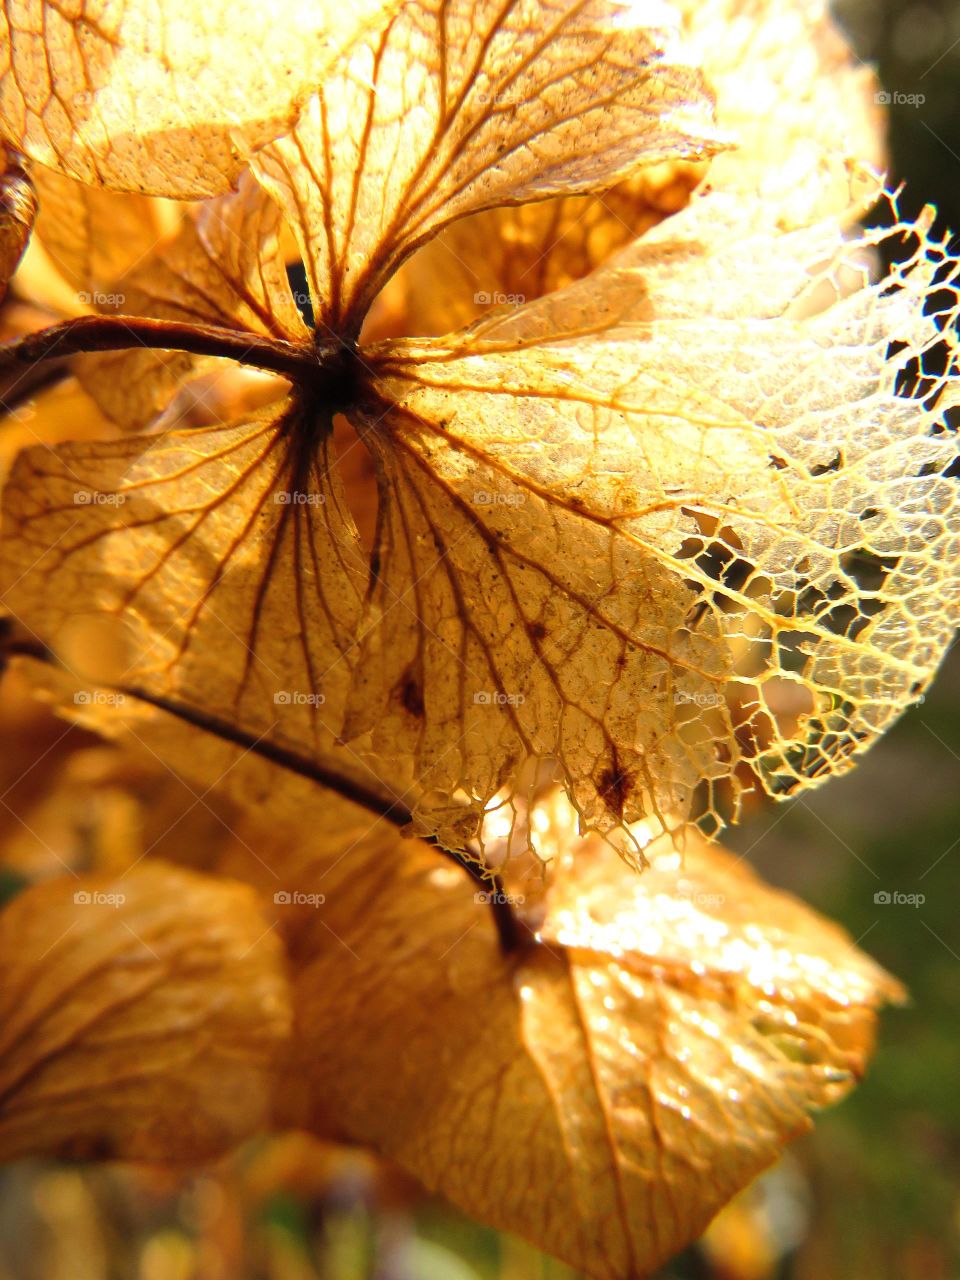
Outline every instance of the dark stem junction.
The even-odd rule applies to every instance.
[[[174,350],[228,359],[287,378],[300,391],[300,405],[322,410],[325,422],[361,399],[363,363],[355,347],[334,338],[308,345],[216,326],[129,316],[92,315],[72,319],[0,345],[0,381],[4,374],[30,374],[31,385],[36,385],[37,366],[77,354],[134,349]],[[406,804],[321,765],[192,708],[187,708],[137,689],[123,689],[125,695],[146,701],[335,791],[403,829],[413,820]],[[511,954],[521,946],[521,926],[497,876],[484,871],[468,852],[448,849],[434,842],[438,850],[461,866],[482,890],[490,907],[502,952]],[[9,620],[0,619],[0,673],[6,656],[18,654],[56,663],[55,655],[36,643],[12,635]]]

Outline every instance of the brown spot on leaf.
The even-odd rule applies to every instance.
[[[424,715],[424,705],[422,692],[419,681],[413,675],[407,675],[401,683],[399,694],[401,703],[410,714],[419,718]]]
[[[632,774],[620,766],[615,756],[611,765],[602,772],[597,782],[598,793],[609,811],[617,817],[622,819],[626,803],[633,790],[635,780]]]

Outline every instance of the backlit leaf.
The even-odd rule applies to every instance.
[[[131,629],[125,683],[181,698],[309,754],[343,736],[350,752],[403,787],[413,780],[448,810],[453,797],[478,813],[496,794],[520,789],[532,760],[554,759],[587,824],[608,830],[649,814],[717,817],[736,803],[744,764],[776,795],[841,772],[926,686],[951,638],[956,584],[957,486],[945,474],[955,454],[942,414],[958,397],[952,373],[928,386],[925,401],[896,393],[902,377],[941,338],[937,322],[922,311],[934,273],[950,263],[941,245],[913,227],[915,255],[883,285],[867,284],[865,263],[880,233],[844,240],[834,220],[792,233],[768,228],[760,212],[714,194],[659,228],[588,279],[451,339],[384,343],[362,353],[353,418],[379,469],[381,513],[370,572],[336,477],[321,407],[297,407],[241,425],[132,443],[26,453],[7,492],[6,605],[54,649],[70,616],[108,609]],[[74,493],[106,495],[78,506]],[[823,357],[842,348],[842,368]]]
[[[245,886],[212,880],[159,863],[143,864],[118,877],[64,877],[25,891],[0,914],[0,1025],[0,1151],[6,1160],[37,1153],[75,1157],[198,1160],[219,1152],[262,1127],[268,1120],[277,1059],[290,1030],[290,1002],[280,949],[252,892]]]
[[[327,441],[317,440],[315,455],[296,407],[290,402],[240,424],[24,452],[19,459],[10,518],[21,532],[4,543],[11,579],[27,571],[7,600],[49,644],[70,656],[69,634],[106,619],[116,658],[93,675],[192,703],[233,723],[318,747],[336,732],[348,670],[341,659],[354,643],[367,576]],[[19,588],[29,583],[48,587],[29,607]]]
[[[188,0],[165,0],[160,6],[141,0],[85,0],[65,8],[45,0],[8,0],[0,9],[0,130],[34,159],[84,182],[117,190],[189,198],[229,191],[251,151],[290,125],[301,102],[345,48],[384,19],[391,5],[380,0],[312,0],[307,6],[294,0],[278,0],[266,11],[252,0],[211,0],[199,6]]]
[[[715,156],[709,165],[674,160],[600,193],[484,212],[451,225],[403,266],[399,282],[405,295],[407,333],[446,333],[490,311],[541,296],[583,276],[652,225],[685,204],[693,188],[708,174],[711,188],[737,193],[792,226],[847,209],[852,194],[871,194],[863,166],[883,167],[883,117],[874,97],[879,86],[873,71],[854,58],[821,0],[680,0],[684,39],[716,92],[718,124],[737,144]]]
[[[956,483],[945,474],[956,454],[942,414],[959,400],[955,378],[931,379],[926,402],[896,394],[899,380],[940,340],[939,325],[922,311],[934,272],[950,262],[942,246],[910,227],[915,255],[884,285],[866,285],[862,255],[877,235],[843,241],[832,223],[793,233],[731,231],[729,203],[715,196],[663,225],[594,278],[457,338],[385,345],[370,357],[383,376],[364,436],[386,476],[380,570],[371,601],[346,732],[370,731],[383,755],[414,753],[424,784],[485,797],[515,785],[528,759],[555,756],[586,820],[603,828],[653,812],[689,812],[696,787],[728,780],[736,799],[738,763],[750,761],[771,793],[787,792],[842,770],[924,689],[953,635],[958,579],[952,547],[960,525]],[[794,691],[797,715],[779,718],[774,706],[784,688]]]
[[[505,5],[490,0],[409,0],[377,37],[359,45],[310,102],[291,134],[259,151],[252,164],[259,180],[278,197],[300,238],[318,320],[346,337],[355,335],[370,302],[405,255],[445,223],[477,210],[610,185],[643,165],[671,156],[704,156],[717,148],[709,91],[678,40],[673,9],[658,2],[626,3],[622,0],[556,0]]]
[[[205,202],[184,219],[178,234],[172,240],[157,239],[124,274],[117,274],[97,308],[100,312],[215,325],[288,340],[303,339],[307,332],[293,301],[279,245],[280,211],[246,173],[240,180],[238,192]],[[76,362],[78,377],[111,417],[126,427],[140,427],[165,406],[187,377],[216,362],[177,351],[158,352],[137,349],[79,357]],[[95,193],[99,199],[115,202],[131,199]]]
[[[323,904],[305,910],[296,988],[296,1049],[280,1114],[325,1136],[365,1143],[394,1160],[475,1216],[524,1236],[592,1276],[617,1280],[646,1275],[699,1234],[722,1204],[779,1155],[782,1145],[809,1127],[808,1111],[835,1101],[851,1087],[871,1047],[874,1005],[900,994],[898,986],[856,950],[845,935],[793,900],[772,891],[720,850],[690,842],[681,870],[674,850],[650,848],[651,868],[638,878],[600,845],[570,846],[542,927],[543,944],[506,960],[463,875],[408,845],[402,855],[306,871],[291,887],[324,894]]]

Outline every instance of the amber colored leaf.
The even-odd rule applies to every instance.
[[[404,293],[407,333],[441,334],[488,315],[493,307],[509,307],[543,295],[585,275],[648,228],[686,204],[694,187],[708,174],[711,188],[739,193],[791,226],[847,209],[852,195],[871,191],[863,166],[883,167],[883,116],[874,96],[879,85],[872,70],[855,58],[831,18],[823,0],[679,0],[685,42],[716,94],[718,124],[737,144],[714,157],[710,164],[670,161],[604,192],[479,213],[446,228],[403,266],[398,282]]]
[[[340,799],[313,787],[312,803],[282,824],[252,796],[250,820],[229,839],[225,883],[145,862],[120,878],[65,879],[24,894],[0,919],[0,959],[11,1049],[1,1081],[17,1080],[0,1107],[0,1144],[6,1152],[179,1159],[215,1154],[266,1123],[371,1146],[482,1219],[520,1233],[597,1277],[641,1276],[697,1235],[713,1213],[810,1124],[808,1112],[841,1098],[860,1075],[871,1050],[875,1007],[902,994],[898,985],[856,949],[847,936],[786,895],[767,889],[738,859],[691,837],[681,856],[666,840],[647,845],[651,867],[637,878],[598,840],[577,841],[570,807],[555,799],[547,840],[556,853],[547,898],[522,949],[504,956],[476,885],[425,845],[407,840]],[[284,939],[295,1019],[291,1027],[276,942]],[[235,880],[247,879],[265,895],[259,911]],[[519,884],[514,909],[524,918],[530,909]]]
[[[281,214],[275,203],[255,184],[249,174],[242,175],[237,192],[204,202],[185,218],[177,235],[171,239],[156,238],[125,273],[116,275],[95,306],[99,312],[208,324],[289,340],[303,339],[307,333],[293,300],[280,247]],[[136,349],[81,357],[75,362],[79,378],[112,419],[129,428],[142,426],[165,407],[186,378],[216,362],[176,351],[162,352]],[[116,205],[133,199],[95,191],[91,199]]]
[[[610,185],[646,164],[671,156],[706,156],[720,144],[712,128],[712,97],[678,41],[670,6],[625,4],[618,0],[556,0],[507,5],[491,0],[409,0],[375,38],[359,43],[311,99],[292,133],[254,156],[253,171],[283,206],[300,239],[319,321],[345,336],[355,336],[370,302],[399,263],[413,248],[452,219],[486,208]]]
[[[118,194],[78,182],[36,163],[31,170],[39,201],[36,235],[55,268],[74,292],[78,309],[98,310],[115,291],[118,279],[152,253],[175,223],[170,204],[144,196]]]
[[[387,344],[369,357],[381,372],[380,401],[363,432],[385,475],[383,536],[346,733],[369,732],[383,756],[415,755],[422,784],[488,799],[503,786],[512,789],[530,758],[555,757],[587,823],[603,827],[649,814],[715,809],[717,785],[726,779],[736,800],[738,763],[752,762],[767,790],[779,795],[842,770],[927,686],[956,625],[957,562],[950,550],[960,522],[956,485],[948,474],[956,452],[942,414],[959,401],[954,372],[928,382],[925,401],[896,394],[913,361],[951,331],[958,305],[935,321],[923,311],[931,280],[957,271],[942,245],[910,225],[914,256],[883,284],[867,285],[863,258],[880,233],[844,241],[833,222],[793,234],[745,227],[734,203],[712,196],[659,228],[594,278],[451,340]],[[794,693],[795,716],[776,714],[783,690]]]
[[[8,281],[15,270],[26,247],[35,219],[37,204],[34,189],[22,166],[14,155],[0,147],[0,157],[3,163],[3,170],[0,174],[0,300],[5,294]]]
[[[18,536],[3,539],[10,586],[6,604],[44,642],[70,656],[67,633],[106,618],[117,656],[105,673],[112,683],[192,703],[236,725],[319,747],[337,731],[348,670],[341,658],[354,644],[367,573],[327,440],[312,440],[295,406],[288,402],[237,424],[23,452],[16,463],[8,512]],[[42,597],[29,602],[21,589],[33,591],[43,583]]]
[[[5,604],[39,640],[62,653],[62,632],[72,616],[105,612],[124,620],[131,638],[122,683],[180,699],[311,756],[345,738],[344,753],[394,780],[479,813],[497,794],[521,789],[531,761],[554,760],[587,825],[608,831],[652,813],[671,820],[729,811],[750,771],[779,796],[842,771],[927,685],[954,631],[957,564],[949,550],[959,522],[952,445],[942,414],[958,400],[953,369],[924,387],[924,400],[897,393],[916,360],[951,331],[948,316],[923,315],[933,276],[947,284],[952,260],[922,226],[900,225],[915,253],[889,280],[869,285],[866,263],[883,232],[845,239],[835,220],[789,233],[767,226],[761,211],[715,193],[668,221],[585,281],[450,339],[385,343],[364,352],[364,409],[350,412],[378,466],[381,513],[369,568],[338,483],[329,441],[296,407],[240,425],[137,442],[26,452],[6,492]],[[418,817],[436,822],[425,795]],[[842,349],[842,367],[823,357]]]
[[[32,158],[77,179],[116,190],[188,198],[223,193],[235,183],[251,149],[273,138],[291,124],[301,103],[344,50],[383,21],[392,8],[390,1],[276,0],[267,11],[252,0],[165,0],[160,6],[140,0],[84,0],[66,8],[45,0],[8,0],[0,9],[0,130]]]
[[[71,378],[33,398],[19,408],[16,416],[7,416],[0,434],[0,481],[5,482],[16,457],[23,449],[39,445],[51,446],[66,440],[73,441],[100,439],[114,435],[117,431],[75,379]],[[13,389],[18,390],[18,384],[14,380]]]
[[[408,844],[402,857],[384,855],[315,870],[289,887],[325,895],[323,904],[308,911],[297,978],[294,1055],[281,1096],[281,1117],[326,1136],[363,1143],[390,1157],[475,1217],[524,1236],[593,1277],[615,1280],[644,1276],[699,1235],[715,1212],[810,1125],[808,1112],[844,1096],[870,1053],[875,1006],[900,994],[899,987],[855,948],[848,937],[793,899],[769,889],[727,853],[691,841],[680,869],[675,851],[650,848],[651,868],[638,877],[598,842],[569,848],[541,930],[542,943],[504,959],[489,919],[460,871],[438,865],[435,854]]]
[[[198,1161],[261,1129],[268,1119],[276,1061],[290,1031],[290,997],[280,948],[251,889],[151,862],[118,877],[64,877],[24,891],[0,915],[0,1026],[0,1150],[6,1160],[30,1154]]]
[[[703,164],[664,161],[596,196],[570,196],[489,210],[462,219],[445,228],[403,264],[395,279],[403,300],[399,325],[406,334],[428,335],[448,333],[496,311],[508,311],[579,280],[633,240],[685,205],[706,168]]]

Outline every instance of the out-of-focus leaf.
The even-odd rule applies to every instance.
[[[6,1159],[35,1154],[163,1160],[200,1160],[261,1129],[268,1119],[276,1061],[290,1031],[290,996],[280,948],[251,889],[150,862],[117,877],[65,877],[24,891],[0,915],[0,1027],[0,1151]]]
[[[74,292],[79,310],[106,310],[106,297],[113,296],[118,279],[152,253],[177,223],[170,204],[144,196],[119,194],[83,184],[41,165],[34,165],[32,174],[39,201],[36,235],[58,272]]]
[[[4,164],[0,177],[0,300],[5,295],[8,281],[15,270],[26,247],[34,222],[37,207],[36,196],[31,182],[18,160],[0,146],[0,158]]]
[[[539,946],[504,959],[463,875],[416,847],[304,877],[290,886],[325,894],[299,944],[296,1051],[280,1101],[290,1118],[323,1134],[365,1143],[391,1158],[475,1216],[522,1235],[595,1277],[644,1276],[700,1233],[713,1214],[809,1124],[808,1111],[841,1098],[860,1072],[870,1049],[875,1005],[900,990],[839,931],[793,900],[774,892],[718,849],[690,842],[681,868],[675,850],[650,848],[651,868],[638,878],[600,843],[573,848],[558,873]]]

